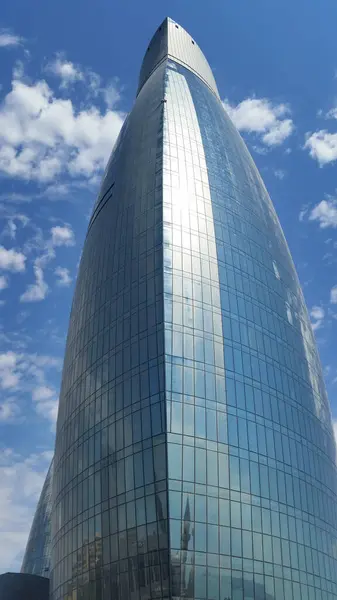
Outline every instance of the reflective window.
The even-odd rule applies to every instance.
[[[243,141],[225,113],[220,100],[196,74],[172,60],[162,61],[144,84],[113,151],[91,219],[81,261],[69,327],[57,428],[52,529],[52,599],[159,598],[178,597],[214,600],[328,600],[337,599],[336,490],[335,444],[319,360],[297,276],[272,203]]]

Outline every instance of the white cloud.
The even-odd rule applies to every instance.
[[[56,183],[49,185],[44,191],[44,195],[50,198],[58,198],[67,196],[73,189],[75,183]]]
[[[284,170],[280,169],[275,169],[274,172],[275,177],[281,180],[283,180],[286,175],[286,172]]]
[[[0,354],[0,387],[3,391],[1,395],[0,417],[9,416],[9,410],[16,411],[17,407],[18,398],[25,399],[29,393],[33,403],[33,409],[40,415],[51,422],[53,429],[55,426],[58,404],[58,397],[57,390],[48,381],[50,371],[54,369],[60,370],[61,364],[60,360],[50,356],[31,354],[24,352],[18,352],[8,351]]]
[[[104,102],[109,109],[114,108],[121,98],[120,91],[120,83],[118,78],[114,78],[106,85],[102,85],[102,78],[96,73],[87,68],[84,68],[79,65],[74,63],[66,58],[65,54],[61,52],[57,54],[55,59],[47,64],[45,70],[47,74],[52,74],[61,80],[60,89],[66,89],[71,85],[77,82],[81,82],[86,90],[87,97],[96,97],[101,96]]]
[[[20,412],[20,411],[18,406],[12,398],[0,403],[0,422],[4,422],[8,423],[11,422],[15,422],[17,416]]]
[[[257,134],[261,137],[261,141],[268,146],[276,146],[282,144],[291,134],[294,128],[293,121],[289,118],[290,110],[285,104],[273,104],[268,98],[247,98],[241,102],[236,106],[231,105],[227,100],[223,102],[224,107],[239,131],[244,131]]]
[[[20,297],[20,302],[36,302],[45,299],[49,289],[48,284],[44,280],[43,270],[39,267],[35,265],[34,270],[36,280],[34,284],[29,284],[26,290]]]
[[[13,214],[6,216],[7,220],[7,223],[1,235],[6,236],[14,240],[16,237],[18,226],[16,222],[17,220],[24,228],[29,222],[29,218],[25,215],[19,213],[17,214]]]
[[[75,243],[74,233],[72,229],[69,225],[65,224],[64,226],[58,226],[52,227],[50,231],[51,233],[51,238],[53,246],[73,246]]]
[[[47,239],[44,237],[44,233],[42,229],[38,227],[34,227],[34,234],[31,238],[27,239],[23,247],[23,252],[27,257],[32,254],[37,255],[33,264],[41,268],[45,267],[47,263],[55,257],[55,251],[51,235]]]
[[[1,193],[0,196],[0,200],[4,200],[8,203],[18,204],[19,203],[29,203],[32,201],[33,197],[39,197],[38,195],[18,193],[19,192],[8,192],[6,193]]]
[[[0,291],[8,287],[8,278],[4,276],[0,276]]]
[[[287,119],[282,121],[278,121],[262,138],[263,142],[269,146],[274,146],[281,145],[291,134],[293,130],[293,124],[291,119]]]
[[[68,87],[72,83],[77,81],[81,81],[85,78],[80,68],[74,65],[74,63],[65,59],[62,54],[58,54],[55,60],[48,64],[46,70],[52,73],[61,79],[61,87],[64,88]]]
[[[321,167],[337,159],[337,133],[330,133],[326,130],[321,130],[314,133],[308,133],[306,137],[306,141],[303,147],[308,150],[311,157],[317,160]]]
[[[327,118],[337,119],[337,106],[335,106],[327,112],[326,117]]]
[[[36,369],[47,368],[55,368],[60,369],[62,362],[57,358],[52,356],[44,355],[31,354],[25,356],[25,360],[30,360],[32,365],[36,367]],[[40,375],[41,378],[41,372]]]
[[[312,328],[315,331],[319,329],[322,326],[325,315],[325,312],[323,308],[319,306],[313,306],[311,310],[310,309],[310,313]]]
[[[104,100],[106,104],[109,108],[113,108],[119,102],[120,98],[120,94],[119,90],[117,86],[117,81],[115,80],[111,83],[106,86],[106,87],[102,89],[102,93]]]
[[[41,402],[37,403],[36,408],[36,412],[51,423],[51,431],[55,431],[58,413],[58,398],[53,398],[55,399],[48,400]]]
[[[38,454],[32,454],[25,458],[17,454],[10,447],[0,450],[0,535],[2,542],[0,546],[0,572],[13,571],[19,571],[24,551],[36,506],[52,456],[52,451],[45,451]]]
[[[65,182],[61,182],[53,183],[47,186],[40,195],[40,197],[49,198],[53,200],[61,198],[65,198],[70,195],[72,196],[80,190],[84,189],[87,193],[95,195],[99,187],[101,180],[100,174],[96,174],[89,178],[73,180]]]
[[[92,103],[88,108],[77,109],[71,100],[58,97],[43,79],[31,84],[14,77],[12,84],[12,89],[5,97],[0,107],[0,172],[12,177],[48,183],[58,175],[64,174],[73,178],[80,177],[90,178],[103,170],[124,119],[124,114],[115,110],[108,109],[103,112]]]
[[[35,282],[28,285],[27,289],[20,297],[20,302],[35,302],[44,300],[49,292],[49,287],[44,278],[44,269],[50,261],[54,259],[56,255],[55,248],[63,246],[73,246],[75,243],[75,238],[73,230],[69,224],[53,226],[50,230],[50,237],[46,240],[41,229],[36,227],[35,236],[29,240],[24,247],[25,253],[38,252],[38,254],[34,260],[34,266]],[[69,285],[71,280],[67,269],[63,270],[60,266],[61,271],[56,273],[59,277],[58,285]]]
[[[22,38],[12,33],[8,30],[4,29],[0,29],[0,48],[3,47],[12,47],[17,46],[22,42]]]
[[[330,302],[333,304],[337,304],[337,285],[335,285],[330,291]]]
[[[55,274],[58,278],[56,282],[58,286],[65,287],[69,286],[70,285],[72,281],[72,277],[71,277],[68,269],[58,266],[55,270]]]
[[[320,228],[324,229],[329,227],[336,228],[337,226],[337,199],[330,197],[326,200],[323,200],[314,207],[311,211],[309,216],[309,220],[319,222]]]
[[[5,390],[13,388],[17,386],[20,377],[17,371],[17,355],[11,351],[0,354],[0,387]]]
[[[58,398],[56,394],[55,390],[45,385],[41,385],[33,389],[32,396],[33,400],[36,404],[36,412],[51,422],[55,427],[56,423],[58,410]]]
[[[252,145],[252,150],[253,148],[254,152],[262,156],[263,156],[267,155],[269,151],[267,147],[256,145]]]
[[[18,252],[13,249],[9,249],[9,250],[2,246],[0,246],[0,269],[16,272],[21,272],[25,270],[25,263],[26,257],[20,252]]]
[[[39,386],[33,389],[32,398],[33,396],[33,401],[38,402],[51,399],[53,397],[54,397],[55,393],[51,388],[45,385],[41,386]]]

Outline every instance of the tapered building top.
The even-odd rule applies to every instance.
[[[156,31],[149,45],[144,57],[140,73],[138,89],[137,95],[148,78],[157,66],[165,59],[170,58],[186,67],[193,72],[203,81],[204,81],[217,97],[219,97],[217,86],[211,69],[203,53],[197,44],[188,32],[170,18],[166,18]]]
[[[276,212],[250,154],[221,103],[211,69],[195,41],[178,25],[167,18],[156,32],[145,55],[140,76],[138,96],[124,124],[108,164],[85,240],[73,301],[62,380],[56,438],[52,492],[50,600],[115,598],[130,599],[187,598],[224,600],[228,598],[337,600],[337,505],[336,448],[321,367],[297,275]]]

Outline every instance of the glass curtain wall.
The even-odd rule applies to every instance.
[[[57,426],[52,521],[52,600],[139,600],[157,598],[211,600],[337,600],[336,491],[335,447],[329,408],[316,347],[296,272],[274,208],[247,148],[223,109],[209,65],[193,39],[177,24],[168,19],[159,27],[145,55],[136,102],[124,125],[111,156],[89,226],[83,251],[70,320]]]
[[[21,573],[36,575],[49,578],[50,572],[51,546],[51,511],[52,501],[51,497],[52,489],[53,465],[53,460],[48,471],[36,510],[29,536],[21,569]]]
[[[329,408],[314,340],[298,279],[278,220],[262,181],[246,148],[219,101],[206,85],[187,69],[170,60],[167,65],[163,156],[164,284],[169,506],[173,596],[194,598],[279,599],[336,598],[336,482],[335,451]]]

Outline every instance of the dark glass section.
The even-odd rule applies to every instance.
[[[54,487],[52,592],[54,598],[63,598],[75,593],[78,598],[112,598],[119,589],[123,598],[166,594],[168,583],[168,548],[165,432],[162,252],[162,183],[163,69],[156,71],[143,87],[121,133],[108,167],[89,227],[80,267],[70,321],[57,428]]]
[[[70,319],[58,417],[53,486],[51,600],[138,600],[160,598],[208,600],[337,600],[336,489],[335,449],[330,413],[315,343],[295,269],[275,211],[245,144],[224,111],[209,67],[195,41],[170,19],[157,31],[142,73],[141,88],[111,155],[88,229]]]
[[[49,600],[49,579],[35,575],[20,573],[6,573],[1,575],[0,576],[0,596],[1,600]]]
[[[50,568],[51,542],[50,536],[51,522],[51,498],[53,470],[53,460],[49,468],[37,507],[29,536],[21,569],[22,573],[37,575],[44,577],[49,577]]]

